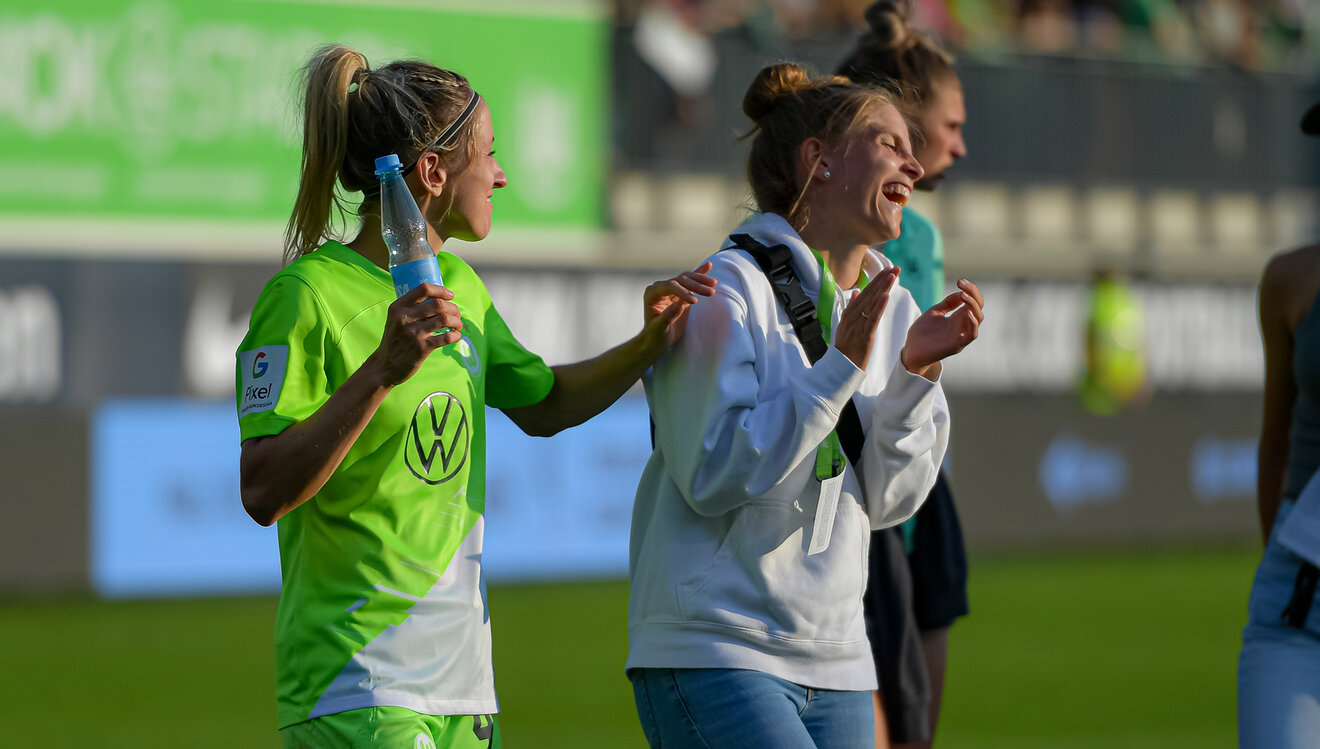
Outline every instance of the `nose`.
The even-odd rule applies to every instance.
[[[924,174],[924,169],[914,156],[910,156],[903,165],[901,171],[906,175],[914,182],[919,181]]]
[[[954,137],[950,146],[950,153],[956,158],[961,158],[967,156],[967,149],[962,135],[959,131]]]
[[[495,162],[496,170],[494,181],[494,188],[502,188],[507,186],[508,182],[507,176],[497,161]]]

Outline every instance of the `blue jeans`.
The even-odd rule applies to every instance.
[[[1320,746],[1320,602],[1311,600],[1305,627],[1301,629],[1284,624],[1282,614],[1293,594],[1300,558],[1277,543],[1273,532],[1254,581],[1250,597],[1248,626],[1244,630],[1238,677],[1238,728],[1240,749],[1300,749]],[[1275,531],[1293,508],[1291,501],[1280,508]]]
[[[874,722],[871,692],[859,691],[831,691],[806,688],[758,671],[727,669],[636,669],[629,672],[644,734],[652,749],[871,749],[874,745]]]

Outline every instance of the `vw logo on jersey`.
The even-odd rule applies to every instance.
[[[439,391],[426,396],[416,409],[404,449],[406,465],[415,476],[430,484],[439,485],[453,478],[467,462],[471,437],[470,422],[461,399],[447,392]]]

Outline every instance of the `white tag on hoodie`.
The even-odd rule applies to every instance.
[[[843,480],[843,473],[821,481],[821,489],[812,531],[812,535],[807,554],[812,555],[825,551],[829,546]]]

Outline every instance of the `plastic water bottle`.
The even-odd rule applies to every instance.
[[[443,285],[437,259],[428,241],[426,223],[402,176],[401,163],[396,153],[375,159],[375,172],[381,187],[381,222],[383,238],[389,249],[389,265],[397,296],[401,296],[422,283]]]

